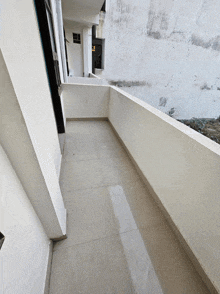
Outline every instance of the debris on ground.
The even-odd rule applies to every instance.
[[[217,119],[201,118],[194,118],[187,120],[185,119],[181,120],[177,120],[184,124],[188,126],[207,137],[219,144],[220,144],[220,115]]]

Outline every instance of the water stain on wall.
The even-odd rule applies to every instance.
[[[194,34],[191,37],[191,43],[194,45],[202,47],[206,49],[211,48],[216,51],[220,51],[220,36],[218,36],[209,40],[210,41],[205,41],[200,37],[199,37]]]
[[[192,35],[191,38],[191,43],[194,45],[202,47],[206,49],[210,47],[211,47],[211,43],[210,41],[206,42],[199,37],[195,36],[197,35]]]
[[[159,106],[165,107],[167,103],[168,98],[162,97],[159,99]]]
[[[139,86],[143,86],[147,85],[149,87],[153,86],[149,83],[144,82],[146,81],[120,81],[121,80],[115,81],[111,80],[109,81],[108,81],[110,85],[116,86],[119,87],[130,87]]]
[[[158,0],[151,0],[149,8],[148,18],[147,29],[147,35],[155,39],[159,39],[167,37],[166,36],[166,31],[168,30],[169,24],[170,12],[171,14],[173,4],[173,0],[167,0],[165,4],[164,1]]]
[[[204,83],[200,88],[202,90],[210,90],[213,88],[211,87],[210,87],[206,84],[208,83]]]
[[[155,39],[161,39],[161,35],[160,32],[150,32],[152,31],[148,32],[148,36],[149,36]]]

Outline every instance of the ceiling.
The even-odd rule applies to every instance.
[[[74,6],[79,7],[77,6],[88,8],[90,8],[92,12],[93,15],[94,13],[98,14],[104,2],[104,0],[62,0],[63,11],[64,10],[72,9]]]

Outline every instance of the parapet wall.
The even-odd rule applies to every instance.
[[[154,198],[169,221],[195,266],[212,293],[220,293],[220,229],[219,225],[220,213],[220,190],[219,186],[220,174],[220,146],[216,143],[142,101],[115,87],[109,86],[75,85],[65,85],[63,94],[67,118],[74,119],[88,119],[107,118],[117,133],[120,139],[130,155]]]

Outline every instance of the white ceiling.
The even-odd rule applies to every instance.
[[[91,8],[92,13],[96,12],[98,14],[104,2],[104,0],[62,0],[63,9],[66,10],[71,9],[75,6],[79,6],[87,8]]]

